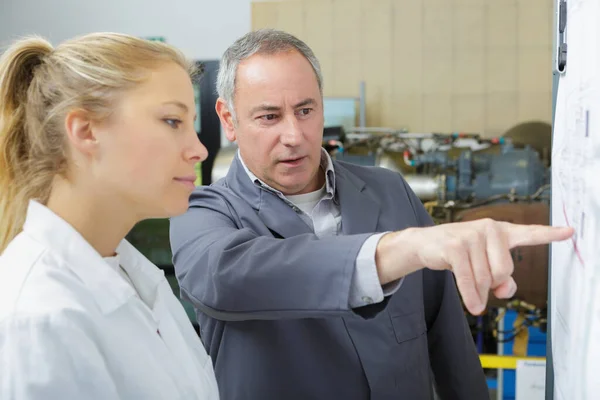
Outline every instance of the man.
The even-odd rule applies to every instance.
[[[323,128],[322,79],[319,64],[311,50],[298,39],[281,31],[259,30],[240,38],[224,54],[217,82],[219,97],[216,109],[229,140],[238,142],[239,149],[226,178],[193,193],[188,213],[171,221],[171,238],[175,268],[183,295],[195,305],[204,343],[213,359],[222,399],[346,399],[432,399],[432,381],[442,399],[488,399],[486,383],[463,312],[452,273],[470,312],[479,313],[485,306],[490,288],[499,297],[508,298],[516,291],[509,248],[519,245],[530,245],[568,238],[573,233],[569,229],[523,226],[487,221],[432,226],[431,218],[402,178],[391,171],[333,161],[321,147]]]

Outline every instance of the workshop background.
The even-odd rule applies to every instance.
[[[391,169],[403,175],[438,224],[486,217],[520,223],[548,223],[550,190],[554,6],[552,0],[295,0],[273,1],[230,0],[140,0],[89,2],[73,0],[0,0],[0,47],[19,37],[34,33],[49,39],[55,44],[74,36],[95,31],[122,32],[175,45],[203,66],[204,76],[196,85],[199,136],[209,151],[209,158],[198,168],[198,184],[208,184],[226,174],[236,148],[224,138],[214,109],[216,73],[221,55],[233,41],[250,30],[267,27],[285,30],[307,42],[321,62],[324,79],[326,129],[323,144],[334,158]],[[488,378],[491,400],[543,400],[547,335],[548,245],[514,250],[515,278],[520,288],[511,302],[490,298],[489,308],[479,317],[467,316]],[[127,238],[165,272],[175,292],[179,293],[172,266],[167,219],[141,222]],[[538,388],[538,392],[519,397],[519,384],[523,388],[525,374],[532,379],[527,385]],[[192,322],[196,323],[192,305],[182,300]]]

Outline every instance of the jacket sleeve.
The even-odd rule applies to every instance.
[[[428,330],[429,355],[437,392],[442,400],[483,399],[489,399],[489,393],[485,377],[465,315],[460,297],[455,283],[454,276],[450,271],[436,271],[425,268],[423,272],[424,304]],[[434,224],[431,218],[418,198],[405,183],[410,196],[411,203],[418,218],[420,226],[430,226]]]
[[[236,225],[237,216],[220,193],[209,187],[196,192],[188,212],[171,220],[170,237],[174,264],[182,295],[190,301],[204,313],[216,319],[227,321],[312,318],[343,315],[349,312],[349,296],[356,258],[361,247],[370,234],[318,238],[315,234],[303,234],[288,238],[275,238],[266,231],[258,233],[246,227],[240,228]]]
[[[101,354],[90,338],[76,326],[57,322],[54,317],[10,318],[0,323],[0,399],[25,399],[29,400],[46,399],[79,399],[104,400],[119,399],[117,391]]]

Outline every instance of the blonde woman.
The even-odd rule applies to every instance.
[[[40,37],[19,40],[4,52],[0,64],[0,399],[218,399],[218,394],[212,364],[177,298],[173,294],[162,272],[123,239],[138,220],[173,216],[185,212],[195,182],[194,166],[208,155],[194,131],[195,106],[191,76],[194,67],[178,51],[166,45],[119,34],[102,33],[85,35],[54,47]]]

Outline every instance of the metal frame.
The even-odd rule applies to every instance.
[[[552,342],[552,303],[551,299],[552,277],[552,255],[551,251],[552,245],[549,245],[549,253],[548,278],[547,321],[546,379],[545,386],[546,400],[554,400],[554,374],[553,365]],[[558,24],[559,0],[554,0],[553,5],[554,9],[553,14],[553,49],[552,72],[552,126],[554,127],[554,122],[560,73],[557,69],[558,45]],[[550,199],[550,225],[552,225],[552,209],[553,205]],[[553,141],[554,129],[552,129],[551,144]],[[552,173],[549,180],[552,187]]]

